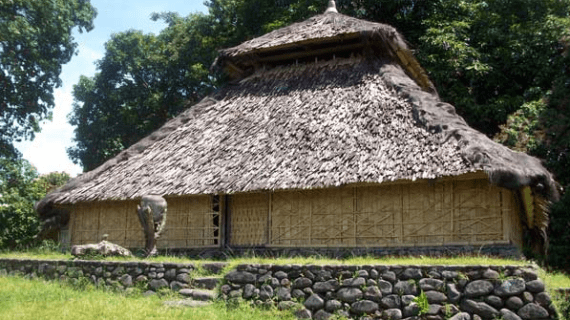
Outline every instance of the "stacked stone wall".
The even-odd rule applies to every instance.
[[[105,285],[121,290],[125,290],[135,286],[152,291],[156,291],[166,287],[176,291],[188,287],[191,281],[190,273],[195,267],[191,264],[140,262],[90,261],[84,260],[62,261],[52,260],[0,259],[0,275],[17,275],[32,278],[40,277],[48,279],[56,279],[76,283],[87,280],[96,285]]]
[[[402,319],[451,320],[488,320],[493,319],[516,320],[555,319],[556,313],[543,283],[533,267],[506,266],[362,266],[241,265],[225,276],[226,283],[220,287],[222,296],[226,299],[240,299],[253,300],[255,304],[276,305],[281,309],[294,309],[298,318],[328,319],[336,314],[350,318],[398,320]]]

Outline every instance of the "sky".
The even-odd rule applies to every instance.
[[[110,39],[111,34],[133,29],[140,30],[146,33],[158,34],[166,25],[165,23],[152,21],[149,16],[154,12],[177,12],[182,16],[186,16],[191,13],[201,12],[206,13],[207,9],[203,4],[204,0],[91,0],[91,4],[97,9],[98,14],[94,22],[95,27],[92,31],[80,33],[74,28],[73,36],[78,44],[78,54],[67,64],[63,66],[61,75],[62,86],[54,90],[55,104],[53,111],[53,120],[44,122],[41,127],[41,132],[37,134],[33,141],[26,141],[15,144],[25,159],[35,166],[40,174],[45,174],[51,172],[67,172],[73,177],[83,172],[81,166],[74,164],[68,156],[65,148],[73,146],[74,127],[67,122],[67,116],[72,110],[73,97],[72,95],[73,85],[77,83],[81,75],[92,76],[96,73],[95,62],[104,56],[104,43]]]

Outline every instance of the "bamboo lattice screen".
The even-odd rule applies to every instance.
[[[510,191],[490,185],[486,179],[460,180],[448,180],[432,183],[424,182],[344,187],[340,188],[241,194],[235,194],[230,197],[229,210],[229,244],[238,246],[266,245],[280,247],[338,247],[342,246],[373,247],[412,245],[477,244],[513,242],[520,245],[522,241],[522,229],[518,205]],[[112,201],[74,206],[70,222],[71,245],[100,242],[103,234],[108,234],[110,241],[129,248],[140,248],[144,246],[144,237],[136,211],[137,201]],[[220,246],[221,220],[220,212],[213,210],[212,196],[168,197],[167,225],[157,244],[158,248],[179,248]]]
[[[238,194],[233,196],[232,221],[240,221],[240,233],[236,236],[236,229],[232,227],[230,244],[241,245],[252,245],[267,244],[273,246],[295,247],[348,246],[385,246],[502,243],[510,241],[520,244],[521,226],[513,196],[510,191],[490,185],[486,179],[471,180],[449,180],[433,183],[423,182],[308,190],[273,192],[253,201],[252,194],[244,195]],[[262,227],[269,218],[269,241],[261,242]],[[255,241],[244,236],[248,231]],[[255,208],[248,206],[254,204]]]
[[[144,236],[136,210],[138,201],[109,201],[90,204],[74,205],[70,221],[71,245],[101,242],[103,234],[108,234],[108,241],[115,243],[128,248],[144,248]],[[219,220],[219,212],[212,210],[211,196],[196,196],[190,197],[168,198],[167,216],[165,229],[157,243],[157,248],[175,248],[216,246],[220,243]]]
[[[230,217],[230,228],[231,232],[230,245],[259,245],[267,243],[268,236],[267,231],[268,227],[267,224],[269,205],[269,193],[249,193],[236,196],[231,198],[230,205],[231,216]]]

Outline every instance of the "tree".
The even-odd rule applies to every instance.
[[[550,214],[549,239],[549,255],[543,259],[549,266],[570,271],[570,258],[568,254],[570,250],[570,191],[570,144],[570,56],[567,48],[561,52],[562,67],[553,82],[552,90],[546,93],[541,99],[525,104],[520,110],[509,116],[507,123],[501,127],[501,132],[496,136],[497,140],[521,152],[527,152],[543,159],[546,166],[554,175],[565,191],[560,201],[552,206]],[[564,44],[565,36],[560,41]]]
[[[51,110],[54,106],[53,88],[61,85],[60,74],[62,65],[70,61],[77,48],[71,33],[76,26],[80,32],[84,30],[89,31],[93,28],[93,21],[97,13],[88,0],[0,0],[0,156],[16,157],[16,151],[13,146],[13,142],[34,137],[34,133],[39,132],[41,120],[51,119]]]
[[[213,42],[210,37],[211,31],[208,27],[209,22],[206,16],[199,14],[192,14],[183,19],[174,13],[155,14],[154,19],[163,19],[170,25],[157,36],[133,30],[116,34],[107,42],[105,55],[97,64],[98,73],[92,78],[82,76],[78,84],[74,86],[74,108],[69,117],[69,122],[76,127],[74,140],[77,144],[66,151],[75,163],[80,163],[85,170],[91,170],[152,132],[183,110],[187,103],[194,103],[212,89],[215,79],[208,76],[208,69],[215,57],[215,49],[211,47]]]
[[[551,88],[552,79],[558,74],[562,65],[560,40],[570,26],[568,15],[570,3],[566,1],[548,0],[543,1],[525,0],[474,0],[468,1],[450,0],[448,1],[437,1],[430,14],[422,23],[427,26],[425,34],[420,37],[417,45],[419,62],[426,68],[444,100],[451,103],[470,125],[491,136],[497,133],[500,125],[505,123],[508,116],[520,110],[526,103],[538,100]]]

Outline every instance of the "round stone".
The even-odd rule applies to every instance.
[[[503,307],[503,301],[500,297],[492,295],[485,297],[484,301],[493,307],[499,309]]]
[[[508,309],[504,308],[500,310],[501,315],[504,320],[521,320],[521,318],[515,313]]]
[[[549,315],[548,311],[539,305],[534,303],[528,303],[518,310],[517,314],[523,319],[528,320],[532,319],[536,319],[547,318]]]
[[[447,283],[446,285],[448,298],[449,302],[454,303],[458,303],[460,299],[462,294],[461,293],[457,288],[456,284],[452,283]]]
[[[400,296],[393,294],[382,298],[381,302],[381,306],[386,309],[399,308],[400,308],[401,304],[401,301]]]
[[[247,284],[244,286],[243,293],[243,297],[244,299],[248,299],[252,298],[254,294],[255,286],[251,284]]]
[[[402,295],[418,295],[419,291],[417,286],[415,282],[411,281],[399,281],[394,285],[393,292]]]
[[[304,305],[305,307],[311,310],[315,310],[323,308],[325,304],[324,300],[318,295],[317,294],[313,294],[305,301]]]
[[[477,280],[471,282],[467,284],[464,290],[465,296],[468,297],[477,297],[484,296],[489,294],[494,291],[493,290],[494,287],[492,283],[488,281],[484,280]]]
[[[369,286],[371,287],[367,287],[364,291],[364,299],[369,300],[376,302],[380,302],[381,298],[382,298],[382,294],[378,287],[374,286]]]
[[[552,301],[550,295],[546,292],[540,292],[535,295],[535,302],[542,306],[542,307],[547,308],[551,305]]]
[[[363,313],[367,314],[371,314],[377,311],[379,308],[378,304],[372,301],[366,300],[362,300],[352,303],[351,308],[352,311],[357,314],[361,314]]]
[[[416,268],[406,268],[402,274],[401,277],[403,280],[412,279],[420,279],[422,278],[422,274],[420,269]]]
[[[402,313],[400,309],[387,309],[382,312],[382,319],[391,320],[398,320],[402,319]]]
[[[442,303],[447,301],[447,297],[444,293],[437,291],[426,291],[425,294],[428,301],[428,303],[433,304],[442,304]]]
[[[365,278],[361,277],[359,277],[355,278],[345,279],[342,284],[343,287],[354,287],[358,288],[364,286],[366,282]]]
[[[518,295],[524,292],[526,287],[524,279],[510,279],[504,281],[494,290],[494,294],[498,296],[503,297]]]
[[[505,303],[505,306],[511,310],[518,311],[524,304],[521,298],[516,296],[514,296],[508,298]]]
[[[342,301],[345,302],[352,303],[362,298],[363,294],[361,290],[357,288],[354,288],[350,287],[348,288],[341,288],[341,289],[337,291],[337,298]]]
[[[313,282],[309,279],[305,277],[294,279],[292,287],[294,288],[301,289],[312,286]]]
[[[528,292],[537,293],[542,292],[545,290],[545,286],[543,282],[540,280],[534,280],[526,282],[526,290],[530,291]]]
[[[391,283],[387,281],[383,280],[379,280],[378,282],[378,286],[383,295],[389,295],[393,293],[393,287]]]
[[[436,279],[428,278],[424,278],[419,281],[419,283],[421,290],[426,291],[434,290],[438,291],[442,291],[444,287],[444,282],[440,280]]]
[[[318,320],[327,320],[331,318],[332,316],[333,315],[327,312],[323,309],[321,309],[314,313],[313,319]]]
[[[276,291],[276,295],[279,301],[287,301],[291,300],[291,294],[290,290],[286,287],[278,287]]]
[[[342,304],[340,301],[336,300],[332,299],[334,300],[328,300],[325,305],[325,310],[328,312],[333,313],[337,310],[342,308]]]

